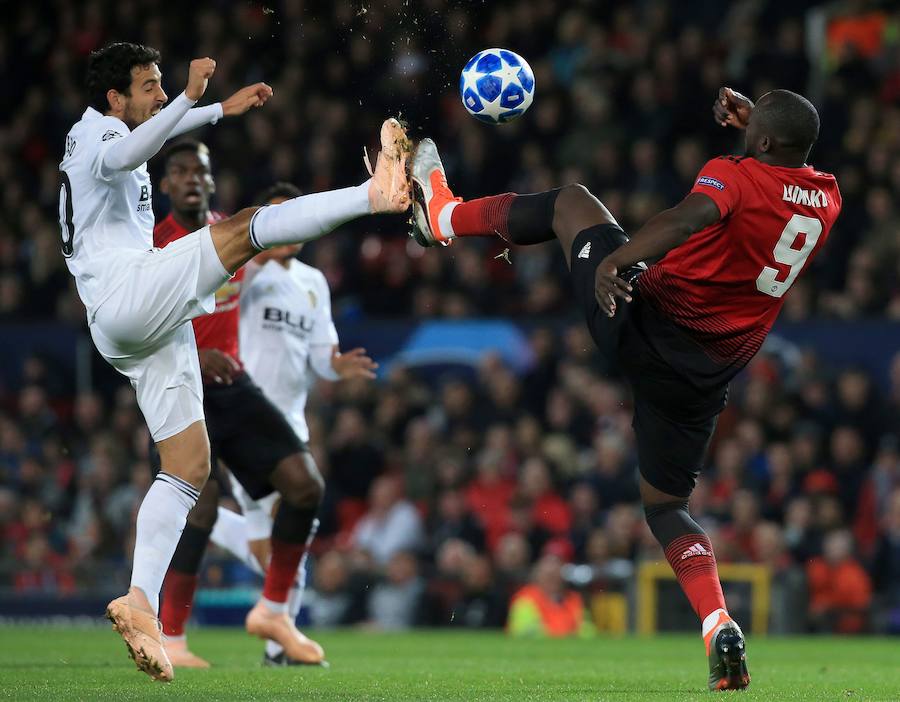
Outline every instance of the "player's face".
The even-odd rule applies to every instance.
[[[215,190],[215,184],[213,179],[208,154],[201,152],[183,151],[172,155],[168,161],[162,190],[170,197],[173,210],[192,214],[200,212],[205,213],[209,210],[210,197]]]
[[[124,110],[123,121],[132,129],[146,121],[159,112],[168,100],[167,96],[161,85],[161,73],[156,63],[144,66],[135,66],[132,70],[132,80],[129,91],[129,95],[123,95],[124,103]]]

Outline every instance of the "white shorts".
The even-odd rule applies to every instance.
[[[129,270],[129,275],[90,315],[90,331],[96,348],[110,364],[129,379],[136,392],[137,400],[153,439],[158,442],[177,434],[195,422],[203,419],[202,386],[198,357],[191,319],[215,310],[214,292],[231,276],[220,263],[207,226],[160,249],[123,254],[121,265]]]

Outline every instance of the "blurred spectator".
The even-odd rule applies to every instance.
[[[417,623],[420,613],[424,584],[418,573],[418,563],[414,554],[402,550],[392,554],[385,570],[385,580],[374,587],[369,599],[369,624],[383,630],[395,630],[408,629]]]
[[[888,495],[887,504],[882,518],[884,531],[877,545],[872,562],[873,583],[885,613],[884,619],[879,618],[879,628],[883,628],[892,633],[900,633],[900,488],[896,488]]]
[[[806,565],[809,584],[809,613],[814,630],[838,633],[859,633],[868,626],[868,609],[872,599],[872,587],[870,577],[854,556],[853,536],[846,530],[835,530],[825,537],[822,556],[813,559]]]
[[[563,561],[555,555],[545,555],[534,565],[530,584],[519,590],[512,598],[506,632],[513,636],[533,636],[542,637],[591,636],[594,632],[593,625],[589,622],[581,595],[567,588],[562,576]]]
[[[353,546],[369,553],[378,565],[387,565],[394,555],[403,551],[414,551],[422,546],[424,535],[420,517],[415,507],[402,497],[400,484],[397,478],[390,476],[381,476],[372,485],[369,500],[369,509],[357,525],[352,538]]]
[[[219,99],[252,76],[267,79],[276,95],[264,111],[205,130],[203,137],[217,157],[218,209],[231,212],[251,203],[259,190],[275,180],[291,180],[308,192],[349,185],[362,178],[357,145],[372,143],[384,115],[402,113],[414,130],[428,131],[442,147],[450,179],[464,196],[511,190],[534,191],[580,179],[605,200],[627,231],[685,194],[705,159],[742,148],[741,137],[712,123],[707,108],[720,84],[728,82],[754,97],[774,86],[810,93],[822,113],[822,134],[812,162],[837,174],[842,187],[845,211],[825,252],[789,301],[791,315],[822,313],[843,317],[900,314],[898,220],[900,130],[896,130],[897,53],[888,28],[871,30],[864,55],[840,48],[838,28],[854,21],[852,10],[830,17],[826,41],[806,29],[803,8],[772,14],[770,2],[743,3],[738,14],[725,2],[701,12],[671,12],[664,0],[622,1],[610,9],[580,0],[562,14],[550,0],[509,0],[464,6],[465,23],[451,0],[430,0],[424,5],[384,0],[355,13],[346,2],[317,5],[274,1],[271,7],[228,5],[214,12],[205,6],[152,6],[153,30],[148,35],[142,13],[120,12],[110,0],[97,0],[50,13],[41,5],[14,4],[0,34],[0,50],[25,57],[22,69],[10,75],[6,90],[18,113],[0,132],[8,147],[0,161],[4,214],[0,216],[0,320],[73,318],[71,285],[57,253],[56,172],[65,132],[84,110],[83,78],[87,53],[112,39],[139,38],[160,48],[167,91],[174,94],[197,47],[219,59],[208,99]],[[559,284],[562,258],[557,246],[517,252],[515,268],[490,262],[496,248],[489,244],[462,247],[452,256],[420,251],[411,257],[395,235],[405,227],[400,217],[387,223],[361,222],[308,247],[304,255],[324,272],[333,291],[336,314],[353,310],[375,315],[459,316],[471,313],[547,315],[564,310],[565,288]],[[530,114],[497,137],[463,112],[453,79],[466,59],[485,46],[480,27],[492,28],[492,43],[521,47],[542,85]],[[398,60],[396,46],[413,47],[427,38],[446,37],[435,49]],[[189,43],[156,29],[181,23],[197,28]],[[811,64],[810,56],[822,43],[833,48]],[[165,212],[166,198],[155,197],[156,214]],[[543,21],[509,22],[523,14]]]

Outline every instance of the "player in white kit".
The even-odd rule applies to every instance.
[[[162,249],[153,249],[152,189],[145,162],[172,136],[264,104],[273,93],[263,82],[241,89],[222,104],[191,110],[205,91],[216,64],[210,57],[192,60],[185,90],[166,107],[157,50],[134,44],[116,42],[90,55],[87,83],[91,105],[67,135],[61,173],[59,210],[63,253],[86,309],[91,336],[100,354],[132,383],[141,409],[160,454],[162,468],[147,493],[138,512],[130,592],[110,603],[106,612],[140,670],[159,680],[170,681],[174,674],[161,643],[157,615],[159,590],[188,514],[209,474],[209,444],[203,419],[202,390],[197,352],[190,319],[214,310],[214,292],[242,265],[263,249],[317,238],[347,221],[371,213],[405,211],[409,205],[409,186],[405,168],[410,145],[400,124],[390,119],[381,127],[382,149],[371,179],[359,186],[297,198],[270,207],[245,209],[233,216],[199,230]],[[279,554],[274,547],[265,587],[279,596],[259,603],[248,616],[248,630],[279,642],[289,652],[296,644],[296,628],[286,615],[286,598],[302,554],[302,545],[286,544]]]
[[[321,271],[296,260],[302,245],[291,245],[272,249],[258,256],[251,265],[241,296],[240,347],[245,368],[270,401],[280,410],[304,444],[310,440],[305,411],[308,393],[319,378],[333,381],[357,378],[374,379],[377,365],[360,347],[340,354],[338,334],[332,319],[329,286]],[[221,507],[211,537],[213,542],[228,550],[258,573],[262,573],[268,560],[273,510],[278,492],[254,502],[236,480],[232,479],[232,491],[243,509],[241,516]],[[287,604],[289,617],[295,620],[302,604],[306,557],[305,553]],[[289,183],[278,183],[265,193],[263,203],[276,204],[300,195],[299,189]],[[292,661],[277,642],[269,640],[262,662],[267,665],[291,665]],[[309,536],[310,543],[316,534],[314,528]]]

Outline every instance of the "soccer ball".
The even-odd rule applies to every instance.
[[[482,50],[470,59],[462,70],[460,78],[460,93],[463,104],[468,112],[477,119],[490,124],[498,124],[508,122],[526,111],[533,101],[535,86],[534,75],[529,65],[522,57],[511,51],[497,48]]]

